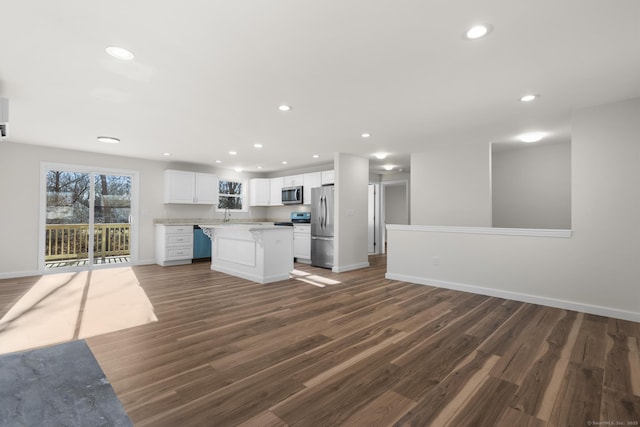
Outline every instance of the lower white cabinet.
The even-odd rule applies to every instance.
[[[310,224],[294,224],[294,256],[297,262],[310,263],[311,253],[311,241]]]
[[[166,225],[156,224],[156,263],[163,266],[191,264],[193,256],[193,225]]]

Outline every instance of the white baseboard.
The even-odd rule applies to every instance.
[[[154,259],[148,259],[144,260],[138,260],[136,264],[134,265],[149,265],[156,264],[156,260]]]
[[[354,264],[343,266],[335,266],[332,268],[332,272],[338,273],[350,271],[368,267],[370,266],[369,262],[364,262],[362,263]]]
[[[533,295],[471,285],[399,274],[391,273],[386,273],[385,277],[391,280],[395,280],[437,287],[507,299],[581,312],[625,320],[636,322],[640,322],[640,313],[612,308],[581,303]]]
[[[33,271],[9,272],[7,273],[0,273],[0,279],[8,279],[24,277],[35,276],[40,276],[42,275],[39,271],[35,270]]]
[[[282,275],[274,275],[262,277],[258,275],[247,272],[234,269],[228,268],[224,266],[216,265],[215,267],[211,265],[211,270],[238,277],[251,281],[263,284],[266,284],[279,281],[288,280],[290,277],[289,273]]]

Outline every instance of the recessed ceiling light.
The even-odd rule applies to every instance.
[[[281,105],[277,108],[281,111],[291,111],[292,109],[293,108],[289,105],[284,104],[282,105]]]
[[[394,167],[394,165],[384,165],[383,168],[388,171],[391,171]]]
[[[492,26],[488,24],[480,24],[472,27],[466,31],[465,36],[468,39],[472,39],[472,40],[481,38],[485,36],[491,32]]]
[[[263,146],[263,145],[259,143],[255,143],[253,146],[256,148],[262,148]]]
[[[519,136],[518,139],[523,142],[527,143],[531,143],[540,141],[546,134],[542,132],[529,132],[531,133],[526,133]]]
[[[116,144],[120,142],[120,139],[113,137],[104,136],[100,136],[98,137],[97,138],[98,142],[112,144]]]
[[[166,152],[162,154],[164,155],[162,156],[169,156],[172,154],[168,152]]]
[[[229,153],[227,154],[232,155],[237,155],[237,152],[235,151],[229,151]]]
[[[258,164],[257,169],[263,169],[263,166],[259,165]]]
[[[375,153],[374,155],[377,159],[381,159],[381,160],[386,158],[387,157],[387,153],[381,152],[377,152],[379,153]]]
[[[371,136],[371,134],[367,133],[362,133],[361,136],[363,138],[370,138]]]
[[[243,169],[241,167],[237,167],[233,169],[237,172],[242,172]]]
[[[215,163],[222,163],[222,161],[220,160],[216,160]]]
[[[319,158],[319,155],[317,154],[315,154],[311,157],[315,158]]]
[[[289,164],[287,163],[289,162],[285,161],[280,162],[284,165]]]
[[[530,102],[538,98],[540,96],[538,95],[532,94],[529,94],[522,96],[520,99],[521,102]]]
[[[122,60],[130,60],[134,59],[134,57],[133,53],[126,49],[121,47],[114,46],[110,46],[105,49],[108,54],[115,58]]]

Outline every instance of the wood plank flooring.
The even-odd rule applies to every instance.
[[[535,305],[384,279],[386,257],[373,255],[369,269],[337,274],[322,269],[296,264],[301,279],[261,285],[211,271],[206,263],[164,268],[157,266],[133,267],[156,312],[159,322],[87,339],[92,350],[132,420],[138,426],[534,426],[584,426],[607,422],[627,426],[640,424],[640,324]],[[0,280],[0,303],[4,288],[16,294],[16,285]]]

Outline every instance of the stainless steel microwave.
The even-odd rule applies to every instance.
[[[284,205],[303,204],[303,186],[294,186],[292,187],[286,187],[282,188],[282,202]]]

